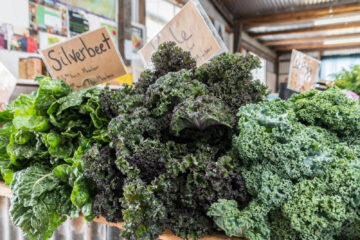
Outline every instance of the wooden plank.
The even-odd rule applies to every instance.
[[[244,29],[247,29],[260,26],[264,26],[276,24],[293,23],[307,21],[322,17],[353,13],[359,11],[360,11],[360,3],[354,3],[350,4],[338,5],[336,6],[319,8],[315,9],[311,9],[296,11],[291,11],[283,13],[272,14],[243,18],[239,18],[234,21],[240,21],[244,23]]]
[[[131,22],[131,0],[121,0],[123,1],[118,1],[118,43],[119,51],[121,55],[123,58],[125,65],[129,66],[131,63],[131,61],[126,59],[125,56],[125,40],[131,40],[132,29]]]
[[[241,52],[242,44],[241,33],[242,35],[242,23],[236,22],[234,25],[233,46],[233,51],[234,53],[239,52]]]
[[[184,6],[186,2],[183,0],[173,0],[175,3],[181,6]]]
[[[302,51],[307,50],[328,50],[341,49],[345,49],[360,48],[360,42],[356,42],[358,43],[352,43],[332,44],[326,44],[326,45],[322,43],[318,44],[311,44],[299,45],[281,46],[273,48],[274,50],[279,51],[289,51],[293,49],[302,50]]]
[[[212,234],[214,235],[204,236],[206,237],[201,237],[200,240],[241,240],[240,238],[228,237],[222,234]],[[104,217],[94,218],[94,222],[105,224],[109,226],[116,227],[124,231],[123,222],[117,223],[113,223],[106,221],[106,219]],[[164,233],[159,236],[159,240],[183,240],[183,239],[173,234],[170,230],[166,230]],[[245,240],[247,239],[242,239]]]
[[[296,29],[290,30],[275,31],[271,32],[259,33],[250,33],[250,37],[251,36],[258,39],[261,38],[268,36],[275,36],[291,34],[304,34],[318,32],[322,31],[339,29],[356,27],[360,27],[360,22],[353,22],[351,23],[343,23],[332,25],[319,26],[315,26],[307,28]]]
[[[359,37],[360,35],[360,33],[351,33],[353,34],[349,34],[333,35],[329,36],[311,37],[305,37],[290,39],[281,40],[273,41],[264,41],[264,45],[269,46],[291,45],[298,44],[303,44],[316,43],[322,42],[329,39],[335,39],[351,37]]]
[[[228,237],[222,234],[212,234],[214,235],[204,236],[206,237],[201,237],[200,240],[245,240],[247,239],[234,238]],[[96,218],[93,221],[98,223],[105,224],[112,227],[116,227],[120,229],[124,230],[123,223],[124,222],[115,223],[107,222],[105,218],[101,216],[102,217]],[[183,240],[183,239],[174,235],[170,230],[166,230],[164,233],[159,236],[159,240]],[[10,188],[3,183],[5,182],[0,181],[0,196],[6,197],[10,198],[12,194],[11,193]]]
[[[140,0],[138,1],[139,7],[139,23],[145,25],[146,23],[146,4],[145,0]]]
[[[99,217],[94,219],[93,221],[99,223],[105,224],[112,227],[116,227],[122,230],[124,230],[123,223],[123,222],[118,223],[114,223],[106,221],[107,220],[103,217],[101,216]]]

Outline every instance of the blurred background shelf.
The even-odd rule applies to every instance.
[[[35,81],[31,79],[17,79],[16,85],[17,83],[17,85],[32,86],[38,86],[39,84]]]

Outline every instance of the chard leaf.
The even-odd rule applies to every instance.
[[[34,104],[36,109],[42,110],[46,111],[49,106],[58,99],[69,94],[69,93],[73,91],[73,89],[62,80],[55,79],[51,79],[50,77],[41,76],[36,79],[39,83],[40,85],[36,95],[35,103]]]
[[[14,178],[10,186],[13,195],[11,199],[10,215],[13,222],[16,226],[20,227],[27,237],[31,240],[41,240],[50,238],[52,235],[54,230],[59,226],[67,219],[66,214],[69,215],[74,209],[71,203],[70,198],[71,188],[68,186],[61,183],[52,173],[52,172],[42,167],[30,167],[24,170],[15,173]]]

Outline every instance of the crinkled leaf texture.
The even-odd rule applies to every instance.
[[[358,229],[360,221],[359,200],[360,183],[359,166],[359,135],[360,123],[359,119],[360,107],[337,88],[333,88],[326,91],[318,91],[314,90],[291,97],[288,101],[278,100],[243,106],[239,110],[238,132],[233,139],[233,148],[242,164],[241,171],[252,199],[249,205],[242,209],[236,207],[234,203],[224,200],[219,201],[211,206],[211,210],[207,213],[213,217],[218,226],[228,234],[238,236],[243,236],[251,239],[265,239],[269,240],[298,239],[326,240],[341,239],[359,239],[360,235]]]
[[[32,167],[19,171],[14,174],[14,178],[10,185],[13,196],[11,198],[10,216],[14,224],[22,229],[26,236],[31,240],[42,240],[50,238],[52,235],[54,230],[59,226],[67,219],[66,215],[71,215],[71,211],[75,211],[70,199],[71,189],[69,186],[63,184],[47,169],[38,166],[36,167]]]
[[[187,128],[196,129],[202,131],[210,127],[215,126],[225,126],[231,129],[234,121],[233,116],[229,109],[220,99],[206,95],[199,97],[195,99],[188,99],[181,103],[175,108],[173,113],[172,118],[170,125],[170,129],[174,134],[175,136],[179,136],[181,131]]]

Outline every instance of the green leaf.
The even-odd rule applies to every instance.
[[[174,110],[171,121],[170,126],[170,130],[177,136],[179,136],[181,131],[187,128],[196,129],[202,131],[212,126],[224,126],[229,128],[233,128],[232,127],[234,120],[229,108],[223,103],[220,99],[206,95],[194,99],[188,99],[183,102],[177,106]]]
[[[10,215],[13,223],[21,229],[30,240],[44,240],[50,238],[52,235],[54,230],[59,226],[67,219],[66,214],[70,215],[71,211],[73,211],[73,207],[70,200],[70,196],[71,188],[60,183],[58,179],[54,177],[52,173],[46,169],[41,167],[28,167],[30,168],[14,173],[14,179],[10,186],[13,195],[11,199]]]
[[[62,80],[54,79],[50,79],[52,78],[48,77],[43,76],[36,79],[39,83],[39,88],[37,92],[35,102],[34,104],[36,109],[42,110],[46,111],[50,105],[58,99],[69,94],[69,93],[73,91],[71,87]]]

